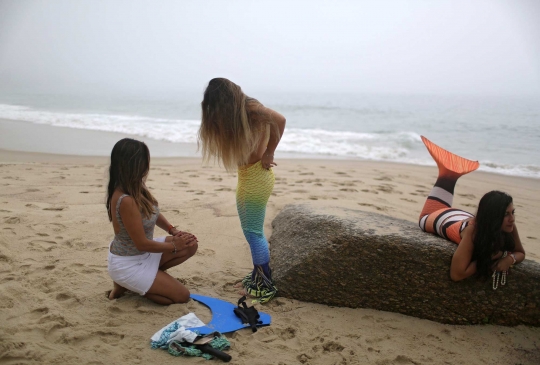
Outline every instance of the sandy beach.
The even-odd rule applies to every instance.
[[[210,311],[195,302],[164,307],[132,293],[110,302],[104,295],[113,285],[107,273],[107,246],[114,235],[105,210],[108,158],[73,156],[0,150],[0,364],[151,364],[206,363],[200,358],[178,359],[161,350],[151,350],[149,336],[173,320],[192,311],[205,322],[210,319]],[[371,309],[336,308],[278,297],[266,305],[257,308],[272,315],[272,324],[254,333],[245,329],[230,334],[232,363],[242,364],[540,364],[540,329],[521,326],[511,328],[496,326],[453,326]],[[148,183],[168,220],[200,238],[197,256],[168,272],[185,282],[192,292],[235,302],[239,297],[232,285],[251,270],[251,257],[239,224],[235,203],[236,176],[217,166],[202,166],[200,158],[153,158]],[[285,205],[308,201],[316,204],[348,207],[414,221],[436,177],[436,167],[347,160],[277,159],[275,190],[267,207],[266,232],[270,237],[272,220]],[[540,180],[475,172],[459,180],[453,206],[474,212],[482,194],[494,188],[513,194],[520,234],[529,260],[540,261]],[[156,228],[156,236],[165,234]]]

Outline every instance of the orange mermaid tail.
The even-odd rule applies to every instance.
[[[429,153],[437,164],[439,171],[439,176],[452,175],[456,175],[461,176],[478,169],[479,165],[478,161],[469,160],[454,154],[438,146],[423,136],[420,137],[427,148]]]

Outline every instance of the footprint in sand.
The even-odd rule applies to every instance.
[[[228,187],[222,187],[224,188],[220,188],[213,190],[216,191],[232,191],[234,190]]]
[[[382,207],[377,206],[372,204],[366,203],[358,203],[358,205],[363,206],[370,207],[374,207],[376,210],[381,211],[388,211],[388,208]]]
[[[36,319],[40,318],[45,315],[49,313],[49,308],[47,307],[41,307],[36,309],[35,309],[30,312],[31,316],[32,316]]]
[[[9,217],[4,219],[4,223],[11,224],[19,224],[21,220],[20,219],[19,217]]]
[[[402,198],[399,199],[407,202],[416,203],[418,202],[412,199]]]
[[[381,176],[383,177],[375,178],[374,179],[374,180],[381,181],[392,181],[394,180],[390,177],[386,176]]]
[[[11,180],[24,181],[26,181],[18,177],[7,176],[2,179]]]
[[[358,190],[350,188],[342,188],[338,190],[341,190],[339,191],[350,192],[358,192]]]
[[[278,330],[278,335],[282,340],[286,340],[284,341],[290,340],[296,337],[296,329],[292,327],[286,327],[288,328]]]
[[[38,192],[41,190],[39,189],[32,188],[30,189],[26,189],[26,192]]]
[[[62,211],[68,207],[46,207],[48,208],[44,208],[41,210],[52,211]]]
[[[362,189],[361,191],[366,193],[379,194],[378,191],[366,189]]]
[[[211,249],[199,249],[197,252],[198,255],[205,256],[213,256],[215,255],[215,251]]]
[[[322,346],[324,352],[339,352],[343,351],[344,347],[339,343],[332,341],[327,341],[329,342],[325,342]]]
[[[212,178],[208,178],[208,180],[212,181],[221,182],[223,179],[220,177],[210,177]]]
[[[7,227],[2,229],[4,230],[12,234],[12,235],[16,235],[16,232],[14,232],[13,228]]]
[[[28,245],[32,247],[35,250],[41,251],[45,251],[47,252],[52,250],[56,248],[57,244],[55,241],[37,240],[33,240],[28,243]]]
[[[538,238],[531,236],[527,236],[528,239],[536,240]]]
[[[473,194],[458,194],[459,196],[469,199],[476,199],[475,195]]]
[[[402,194],[402,192],[400,191],[394,190],[394,187],[396,186],[389,184],[382,184],[377,187],[377,190],[382,191],[386,193],[391,193]]]

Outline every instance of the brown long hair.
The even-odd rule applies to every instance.
[[[144,177],[148,174],[150,166],[150,155],[149,150],[145,143],[129,138],[124,138],[116,143],[111,153],[111,161],[109,171],[108,195],[106,205],[110,222],[112,220],[111,201],[115,189],[119,188],[126,194],[132,197],[144,217],[148,218],[155,213],[153,206],[158,204],[156,199],[152,195],[144,183]]]
[[[270,128],[275,128],[279,137],[279,130],[276,124],[267,113],[262,113],[262,104],[257,100],[246,96],[238,85],[225,78],[213,78],[209,83],[205,91],[202,103],[202,120],[198,135],[198,146],[202,149],[203,161],[207,162],[211,159],[216,159],[223,164],[227,171],[234,171],[239,166],[247,164],[251,153],[257,148],[263,133],[268,137]]]

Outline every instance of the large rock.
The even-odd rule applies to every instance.
[[[338,306],[370,308],[394,312],[451,324],[491,323],[505,325],[526,324],[540,326],[540,265],[529,260],[515,266],[508,277],[506,285],[493,290],[491,280],[483,281],[473,277],[460,282],[450,281],[449,268],[456,245],[433,235],[422,232],[417,225],[410,222],[364,211],[329,207],[322,208],[308,205],[287,205],[272,222],[273,232],[270,240],[273,275],[279,290],[279,295],[300,300]]]

